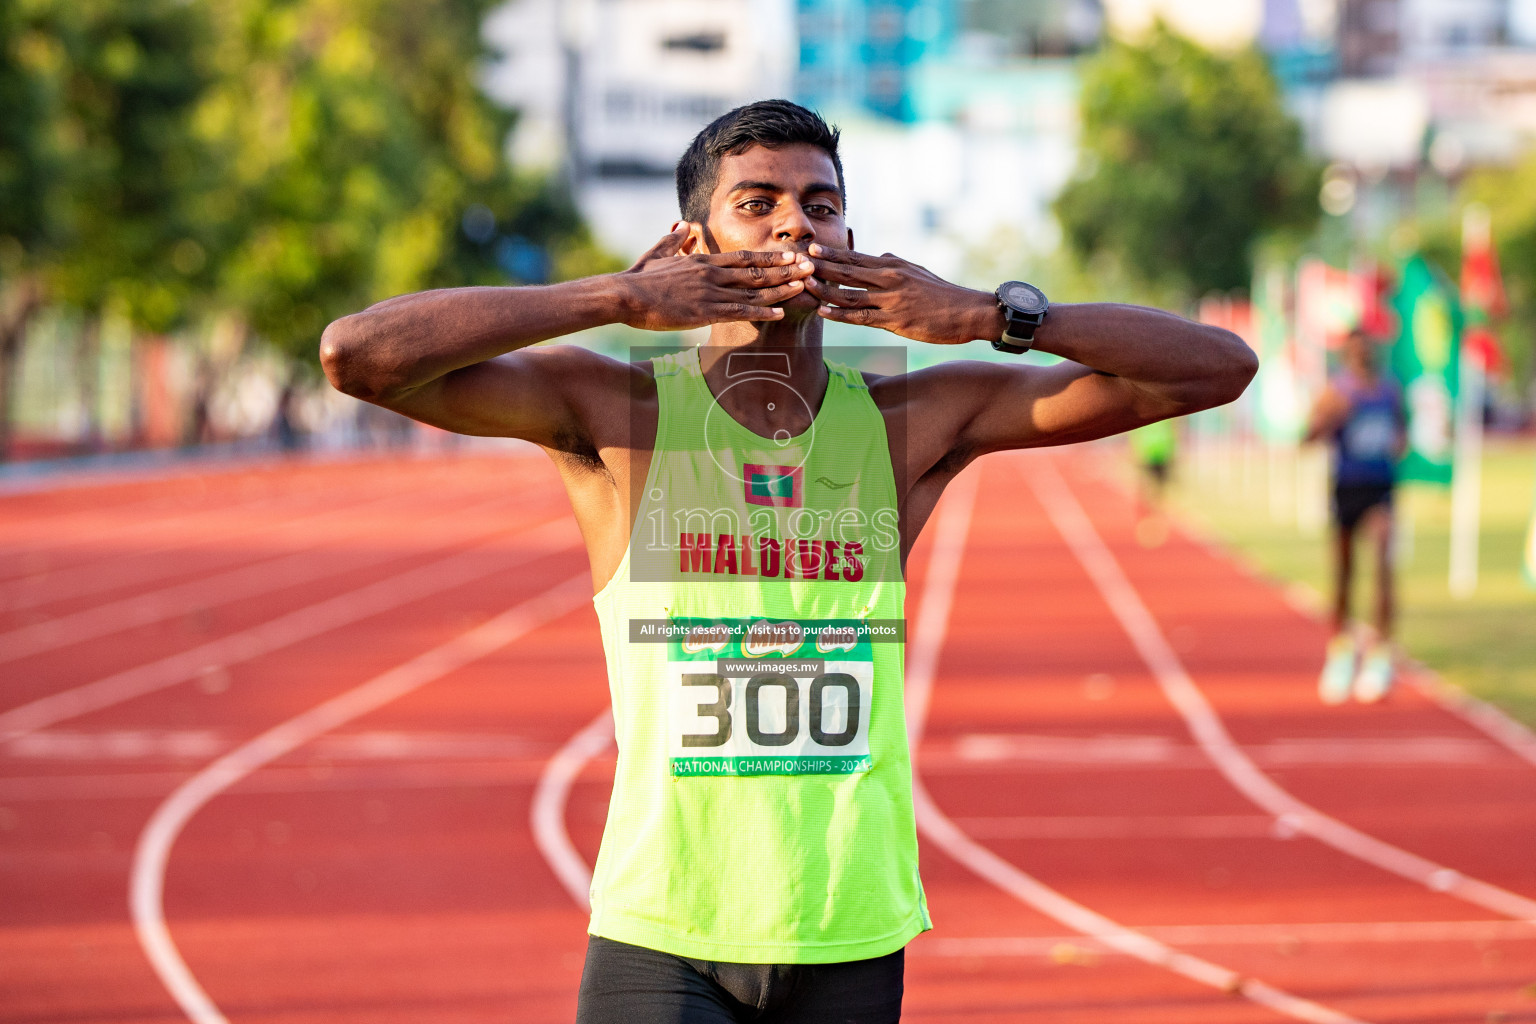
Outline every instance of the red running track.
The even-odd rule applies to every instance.
[[[0,498],[0,974],[0,1022],[168,1022],[188,1019],[146,956],[129,907],[130,885],[152,874],[134,850],[217,759],[248,758],[188,811],[165,856],[164,921],[174,949],[217,1014],[235,1022],[569,1021],[583,948],[584,916],[536,845],[529,815],[549,758],[602,711],[607,699],[594,615],[570,584],[586,567],[552,470],[537,458],[476,455],[447,459],[294,463]],[[922,864],[937,929],[909,947],[908,1021],[1248,1022],[1297,1019],[1244,994],[1275,990],[1335,1021],[1418,1022],[1536,1021],[1536,926],[1388,871],[1306,835],[1243,795],[1195,741],[1100,586],[1059,529],[1041,473],[1054,466],[1171,652],[1249,762],[1293,798],[1359,831],[1516,899],[1536,897],[1536,764],[1407,687],[1383,707],[1323,709],[1311,695],[1322,629],[1224,556],[1179,533],[1152,551],[1133,543],[1128,501],[1078,448],[1049,456],[993,456],[981,462],[969,521],[954,516],[958,487],[913,557],[910,618],[937,660],[918,767],[935,811],[964,841],[925,829]],[[1229,974],[1231,993],[1115,951],[1008,894],[1015,875]],[[596,854],[612,754],[594,757],[578,775],[560,818],[581,859]],[[924,609],[926,575],[953,555],[952,606],[939,622]],[[350,691],[377,697],[317,724],[312,710]],[[316,725],[286,752],[268,730],[294,720]],[[35,638],[79,622],[95,623],[90,641]],[[941,522],[963,526],[936,548]],[[20,655],[4,637],[34,638]]]

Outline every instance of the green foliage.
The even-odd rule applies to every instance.
[[[1316,220],[1320,167],[1305,154],[1300,126],[1284,111],[1278,89],[1262,56],[1251,50],[1225,58],[1173,33],[1160,23],[1143,43],[1113,42],[1085,65],[1081,103],[1082,135],[1078,169],[1054,207],[1070,247],[1083,260],[1112,262],[1151,287],[1176,290],[1187,297],[1248,287],[1253,249],[1264,234],[1284,229],[1307,230]]]
[[[193,128],[218,154],[228,173],[220,186],[199,199],[204,220],[223,225],[220,293],[259,334],[288,352],[310,356],[325,322],[389,296],[433,286],[506,282],[497,264],[497,242],[515,226],[530,245],[550,245],[580,233],[576,215],[550,189],[515,179],[501,155],[511,116],[491,106],[477,89],[481,20],[491,0],[226,0],[213,8],[219,27],[213,60],[219,76],[197,112]],[[482,240],[469,238],[460,224],[472,205],[489,211],[495,226]]]
[[[47,280],[51,299],[93,315],[111,309],[142,331],[163,332],[213,314],[230,315],[285,352],[311,361],[324,323],[390,295],[435,286],[507,283],[507,252],[534,253],[527,277],[602,263],[563,192],[545,182],[521,179],[508,167],[502,147],[514,117],[490,104],[479,90],[482,19],[495,0],[0,0],[0,279],[37,271]],[[465,214],[479,210],[480,230],[467,232]]]
[[[21,3],[9,2],[0,5],[0,110],[5,113],[0,119],[0,241],[4,247],[0,274],[16,274],[23,256],[45,239],[48,229],[44,209],[48,200],[49,186],[60,167],[56,154],[49,145],[47,123],[57,104],[59,49],[34,31]]]
[[[179,201],[207,174],[207,164],[187,141],[183,123],[207,82],[195,59],[205,35],[201,9],[178,0],[17,0],[0,17],[8,59],[0,76],[0,92],[17,100],[17,114],[0,136],[0,185],[8,211],[0,229],[20,251],[11,261],[45,273],[55,299],[94,311],[111,303],[139,327],[162,331],[180,318],[193,283],[189,260],[198,244]]]

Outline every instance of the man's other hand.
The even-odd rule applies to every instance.
[[[813,244],[810,249],[815,275],[805,283],[807,290],[823,303],[817,312],[825,319],[885,329],[908,339],[935,344],[963,344],[974,340],[1000,337],[1005,325],[994,296],[948,282],[924,268],[888,253],[880,257]]]
[[[689,235],[685,229],[667,234],[631,267],[613,278],[621,287],[625,312],[623,321],[630,326],[657,331],[689,329],[726,321],[771,321],[783,318],[783,310],[775,305],[802,293],[814,268],[804,254],[791,252],[760,252],[742,251],[718,254],[683,254],[679,251]]]

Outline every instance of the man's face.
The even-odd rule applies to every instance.
[[[744,152],[722,157],[706,223],[697,226],[684,251],[807,251],[811,242],[838,248],[852,248],[852,236],[845,223],[836,170],[828,153],[810,144],[795,144],[773,149],[755,145]],[[818,300],[804,292],[784,305],[814,309]]]

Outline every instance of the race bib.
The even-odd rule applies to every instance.
[[[868,731],[874,681],[872,647],[860,620],[760,619],[672,619],[668,659],[668,717],[671,772],[676,776],[851,774],[870,770]]]

